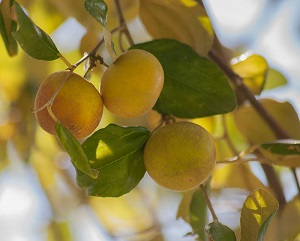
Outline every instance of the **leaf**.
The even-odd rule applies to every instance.
[[[133,189],[139,182],[145,174],[145,169],[143,159],[143,152],[145,143],[149,137],[149,131],[142,127],[122,127],[112,124],[111,124],[106,127],[97,131],[81,144],[87,156],[90,161],[90,165],[99,172],[97,179],[92,179],[77,169],[77,182],[79,186],[86,188],[87,194],[92,196],[113,197],[117,197],[127,193]]]
[[[235,73],[242,77],[244,82],[248,87],[254,94],[259,95],[262,91],[264,87],[265,82],[268,68],[268,64],[266,60],[261,56],[250,52],[246,52],[241,55],[231,60],[231,66]]]
[[[243,205],[241,212],[241,220],[240,218],[241,226],[241,241],[263,241],[266,232],[270,222],[273,217],[278,209],[279,205],[276,199],[270,195],[265,191],[261,189],[258,189],[248,196]]]
[[[141,20],[152,37],[156,39],[160,39],[164,38],[175,39],[188,45],[194,48],[196,52],[203,56],[205,56],[212,47],[214,35],[212,26],[204,8],[195,2],[187,4],[182,1],[174,0],[140,0],[139,11]]]
[[[206,226],[205,229],[206,234],[210,236],[210,238],[214,241],[236,241],[236,237],[235,234],[230,228],[223,224],[217,221],[214,221]]]
[[[183,193],[183,198],[182,198],[177,211],[176,218],[177,219],[182,218],[185,222],[189,223],[190,221],[190,207],[191,201],[193,197],[196,190],[197,189],[194,189]]]
[[[273,69],[274,68],[269,68],[267,75],[266,82],[264,88],[264,90],[267,90],[276,88],[287,84],[288,81],[287,80],[285,76],[277,70]]]
[[[112,40],[112,37],[111,32],[104,27],[102,32],[103,34],[103,36],[106,48],[112,60],[113,63],[118,57],[116,53],[114,48],[114,44]]]
[[[98,22],[102,24],[102,26],[106,26],[107,16],[108,8],[106,4],[103,0],[85,0],[84,7],[85,5],[85,8],[91,16],[93,16]]]
[[[199,189],[197,190],[196,190],[191,200],[190,207],[190,224],[193,229],[193,232],[199,236],[200,240],[206,240],[206,236],[204,230],[205,230],[205,226],[207,222],[207,207],[206,202],[204,198],[200,189]]]
[[[71,160],[74,166],[81,171],[92,178],[96,178],[98,176],[98,172],[96,170],[92,169],[90,165],[89,166],[89,161],[80,144],[72,135],[63,125],[58,122],[56,122],[56,126],[55,127],[58,139],[66,151],[67,151],[71,158]]]
[[[227,165],[223,167],[217,168],[216,169],[212,178],[212,186],[214,189],[233,188],[239,188],[248,190],[252,192],[253,191],[258,188],[266,188],[264,184],[256,177],[250,168],[248,164],[244,163],[246,164],[240,165],[231,164],[233,165]]]
[[[300,221],[300,200],[298,196],[297,196],[285,206],[280,217],[279,222],[280,231],[279,234],[280,238],[278,239],[281,241],[294,241],[297,235],[299,235],[300,233],[299,225]]]
[[[252,106],[248,105],[242,106],[234,112],[235,121],[238,128],[252,144],[260,144],[269,142],[277,139],[272,130],[269,126],[256,111]],[[299,119],[297,113],[293,107],[289,102],[279,102],[275,100],[271,99],[262,99],[258,101],[263,105],[263,106],[270,114],[289,135],[294,139],[300,139],[300,126]]]
[[[10,13],[12,4],[13,4],[13,0],[2,0],[2,2],[0,2],[0,31],[8,53],[11,57],[17,54],[18,48],[17,43],[13,37],[12,34],[16,29],[17,25],[10,17]]]
[[[199,56],[192,48],[175,40],[167,39],[161,39],[140,44],[133,46],[133,48],[146,50],[156,56],[162,65],[164,70],[165,78],[164,86],[160,96],[155,104],[154,109],[163,114],[171,114],[180,118],[195,118],[227,113],[235,109],[236,105],[236,98],[234,93],[226,78],[219,68],[213,63],[207,59]]]
[[[300,140],[297,140],[287,139],[285,140],[278,140],[268,143],[261,144],[259,147],[260,152],[267,158],[267,162],[270,164],[280,165],[281,166],[296,167],[300,166]]]
[[[274,154],[287,155],[300,155],[300,140],[285,139],[283,140],[277,140],[273,142],[269,143],[261,144],[260,147],[261,148],[265,150]]]
[[[17,2],[14,2],[11,13],[12,19],[18,23],[18,27],[17,31],[13,32],[12,34],[19,44],[22,49],[31,57],[37,59],[50,61],[62,57],[51,38],[41,29],[33,23],[31,19],[27,16],[23,10]]]

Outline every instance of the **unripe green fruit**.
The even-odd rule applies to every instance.
[[[176,122],[158,129],[151,135],[146,144],[144,152],[144,159],[146,170],[153,180],[163,187],[176,191],[186,191],[195,188],[204,182],[213,172],[215,165],[216,154],[213,139],[209,133],[202,127],[196,124],[188,122]]]

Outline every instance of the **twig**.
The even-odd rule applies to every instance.
[[[211,202],[207,194],[206,190],[205,185],[201,184],[200,187],[201,192],[204,198],[208,208],[209,209],[212,216],[214,222],[218,222],[218,218],[215,212]]]
[[[236,90],[245,96],[249,101],[254,108],[267,123],[273,131],[277,138],[280,139],[289,139],[290,137],[288,133],[284,130],[282,128],[278,123],[269,113],[260,103],[255,97],[253,94],[244,83],[242,78],[238,75],[234,73],[232,69],[220,58],[218,56],[214,51],[209,52],[209,56],[223,71],[229,78],[233,85],[235,86]]]
[[[297,175],[296,170],[295,168],[292,168],[292,173],[295,180],[298,191],[299,194],[300,192],[300,185],[299,180]]]
[[[120,0],[115,0],[116,9],[119,17],[119,23],[122,28],[123,28],[121,32],[120,31],[120,36],[123,32],[125,34],[128,41],[131,46],[134,45],[134,42],[132,37],[129,31],[123,14],[120,3]]]

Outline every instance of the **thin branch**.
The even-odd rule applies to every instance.
[[[104,42],[104,41],[103,37],[98,43],[89,53],[84,56],[78,61],[73,65],[72,64],[72,68],[73,70],[86,60],[91,57],[96,57],[98,49],[101,47]],[[119,25],[118,27],[112,30],[111,33],[114,33],[122,29]],[[106,66],[107,66],[104,62],[102,63]]]
[[[292,168],[292,173],[295,180],[298,191],[299,194],[300,192],[300,185],[299,180],[297,175],[296,170],[295,168]]]
[[[269,113],[260,103],[249,89],[244,83],[242,78],[238,75],[229,67],[227,63],[223,63],[225,62],[213,51],[209,52],[209,56],[224,72],[229,78],[230,80],[237,90],[237,92],[239,92],[248,99],[251,104],[254,108],[267,123],[273,131],[277,138],[280,139],[289,139],[290,137],[288,133],[284,130],[282,128],[278,123]]]
[[[120,34],[123,32],[126,36],[127,40],[128,38],[129,43],[131,46],[134,45],[134,42],[132,37],[128,29],[123,13],[121,7],[120,0],[115,0],[116,9],[118,14],[119,19],[119,23],[122,28],[123,26],[123,29],[121,33]]]
[[[201,192],[204,198],[208,208],[209,209],[212,216],[214,222],[217,222],[218,220],[218,218],[215,212],[211,202],[207,194],[206,190],[205,185],[201,184],[200,187]]]
[[[244,83],[242,78],[233,71],[228,64],[228,63],[223,60],[215,51],[211,50],[209,53],[209,57],[218,65],[227,76],[236,89],[237,93],[239,93],[249,101],[250,103],[258,113],[266,122],[273,131],[275,135],[278,139],[286,139],[290,138],[289,134],[284,130],[282,128],[278,123],[262,105]],[[281,207],[284,207],[286,203],[286,199],[278,178],[272,166],[262,164],[262,167],[268,180],[269,184],[276,194],[279,203]],[[259,156],[260,152],[256,151],[255,155]]]

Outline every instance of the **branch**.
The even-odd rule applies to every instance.
[[[275,135],[278,139],[289,139],[290,137],[288,133],[284,130],[282,128],[278,123],[261,104],[256,98],[253,94],[244,83],[242,78],[234,72],[226,62],[212,49],[209,53],[209,57],[218,65],[227,76],[236,89],[237,93],[240,93],[243,97],[247,99],[262,118],[263,118],[273,131]],[[286,200],[279,180],[275,172],[273,167],[268,165],[262,165],[262,167],[270,185],[277,195],[278,201],[281,207],[285,206]],[[300,190],[300,186],[298,184],[298,190]],[[261,153],[255,153],[258,155]]]
[[[120,3],[120,0],[115,0],[116,9],[119,17],[119,24],[123,29],[120,33],[120,34],[124,33],[125,34],[127,39],[128,39],[129,43],[131,46],[134,45],[134,42],[131,35],[129,31],[123,14]]]
[[[290,137],[288,133],[284,130],[282,128],[278,123],[269,113],[258,101],[253,94],[244,83],[242,78],[239,75],[235,74],[231,68],[213,51],[209,52],[209,56],[214,62],[218,64],[218,65],[229,78],[233,85],[235,86],[236,90],[249,100],[249,101],[254,108],[266,122],[270,127],[273,131],[275,135],[278,139],[289,139]]]

